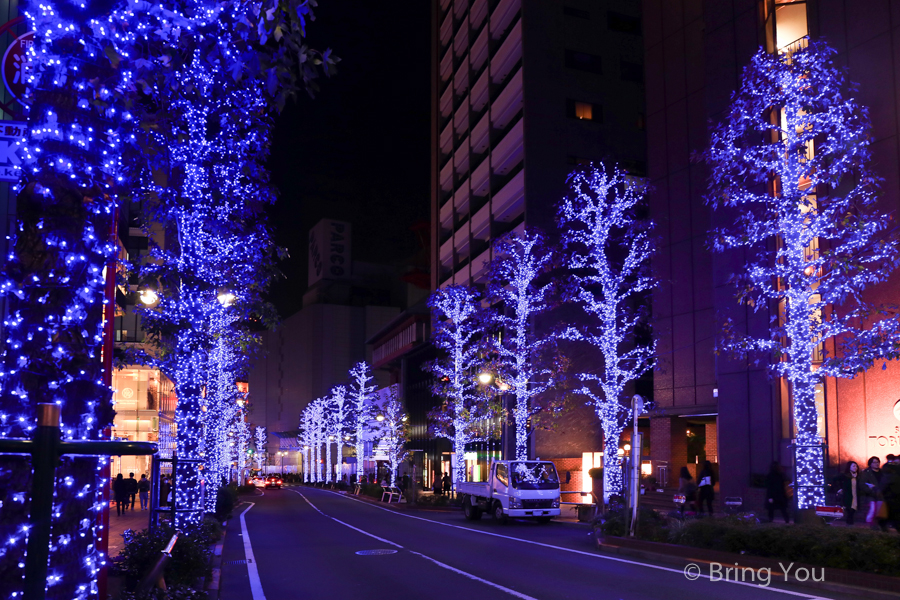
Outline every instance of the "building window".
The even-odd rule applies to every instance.
[[[591,159],[584,158],[568,155],[567,158],[567,164],[572,165],[578,166],[591,165],[592,163]]]
[[[564,6],[563,10],[565,15],[577,18],[588,20],[590,19],[590,12],[586,10],[578,9],[568,6]]]
[[[586,53],[565,49],[565,66],[571,68],[598,74],[602,73],[602,64],[601,57]]]
[[[570,118],[601,122],[602,120],[602,105],[568,99],[567,102],[567,116]]]
[[[641,35],[641,18],[626,15],[612,11],[608,11],[607,16],[609,30],[624,33],[636,35]]]
[[[638,83],[643,83],[643,65],[638,63],[630,62],[620,58],[620,78],[624,81],[628,81]]]

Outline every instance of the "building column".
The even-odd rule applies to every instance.
[[[705,449],[707,460],[717,464],[718,460],[718,451],[717,428],[716,423],[710,423],[705,425],[705,434],[706,438],[705,445]]]
[[[668,469],[666,485],[670,487],[677,484],[677,473],[673,473],[671,469],[671,417],[650,417],[650,450],[652,475],[657,478],[658,485],[662,486],[663,482],[660,476],[659,467],[661,463]]]

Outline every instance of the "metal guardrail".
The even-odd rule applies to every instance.
[[[31,440],[17,439],[0,439],[0,454],[31,454],[33,471],[31,493],[30,530],[26,548],[24,594],[24,600],[45,600],[52,519],[53,499],[56,464],[62,455],[103,456],[136,455],[151,455],[157,453],[157,445],[151,442],[117,441],[70,441],[61,439],[59,426],[60,406],[52,403],[39,403],[38,408],[38,423]]]

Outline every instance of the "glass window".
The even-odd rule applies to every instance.
[[[517,489],[528,490],[559,489],[559,481],[556,469],[554,464],[550,462],[532,462],[514,462],[509,464],[512,470],[512,486]]]
[[[641,18],[635,17],[611,11],[607,12],[608,28],[612,31],[636,35],[641,35]]]
[[[589,11],[575,8],[567,6],[564,6],[563,10],[565,15],[578,18],[589,20],[590,19],[590,15]]]
[[[808,34],[806,3],[802,1],[786,0],[776,0],[775,7],[775,29],[776,45],[778,52],[791,51],[790,47]]]
[[[602,73],[602,61],[601,56],[565,49],[565,66],[570,68],[598,74]]]
[[[499,482],[503,485],[508,487],[509,483],[508,478],[508,470],[506,464],[498,464],[496,468],[496,477]]]

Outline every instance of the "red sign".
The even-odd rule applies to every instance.
[[[8,47],[3,57],[2,66],[2,76],[5,87],[14,98],[20,101],[26,89],[26,80],[31,70],[31,62],[27,54],[34,42],[34,31],[30,31],[15,39]]]

